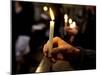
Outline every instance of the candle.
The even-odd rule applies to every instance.
[[[42,60],[37,68],[35,72],[46,72],[50,71],[51,65],[52,64],[50,60],[48,58],[44,56]],[[54,15],[52,9],[51,8],[49,9],[50,13],[51,20],[50,23],[50,27],[49,40],[49,57],[50,55],[50,51],[52,50],[53,42],[54,28],[54,20],[53,22],[54,18]]]
[[[50,12],[51,21],[50,21],[50,33],[49,33],[49,53],[50,53],[50,51],[52,50],[52,47],[53,47],[53,35],[54,35],[54,21],[53,21],[55,19],[54,14],[51,8],[49,9],[49,12]],[[49,54],[50,55],[50,54]]]
[[[49,72],[51,68],[51,64],[52,64],[50,60],[46,57],[44,56],[40,63],[35,72],[37,73],[40,72]]]
[[[53,41],[54,29],[54,21],[50,21],[50,27],[49,40],[49,50],[51,51],[53,45]]]

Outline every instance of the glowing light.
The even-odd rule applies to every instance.
[[[46,7],[45,5],[43,8],[44,11],[47,11],[48,9],[47,5]]]
[[[70,25],[72,23],[72,19],[70,17],[69,22]]]
[[[70,28],[75,28],[76,26],[76,22],[74,20],[72,24],[70,24]]]
[[[65,23],[67,23],[68,17],[68,15],[66,13],[64,16]]]
[[[55,19],[54,14],[51,8],[49,9],[51,20],[54,20]]]

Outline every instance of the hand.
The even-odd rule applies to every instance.
[[[80,50],[72,46],[60,38],[58,37],[54,37],[53,40],[53,48],[50,52],[51,56],[48,56],[49,50],[49,41],[44,45],[43,52],[45,56],[50,57],[52,61],[59,60],[57,59],[62,60],[63,60],[67,57],[63,57],[66,55],[69,57],[71,55],[78,55]]]

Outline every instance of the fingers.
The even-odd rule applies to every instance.
[[[50,58],[52,62],[56,62],[56,60],[59,60],[57,59],[62,60],[64,59],[63,55],[60,54],[62,49],[58,48],[53,48],[52,52],[51,50],[49,54],[48,47],[48,46],[49,45],[45,44],[43,50],[44,55],[49,58]]]
[[[59,37],[55,37],[53,38],[53,47],[54,47],[51,51],[49,51],[49,41],[44,45],[44,47],[43,47],[43,52],[45,56],[49,57],[52,61],[55,62],[57,59],[60,59],[61,60],[63,59],[63,56],[60,54],[59,53],[61,53],[63,51],[63,47],[66,48],[64,47],[65,42],[60,38]],[[57,45],[55,46],[55,44]],[[63,45],[63,46],[62,46]],[[54,46],[55,46],[55,47]],[[50,52],[50,53],[49,53]]]
[[[57,61],[55,60],[63,60],[64,59],[63,54],[63,49],[61,48],[52,48],[54,49],[50,52],[51,56],[53,59],[53,60]]]
[[[53,56],[54,55],[58,53],[62,52],[62,48],[56,47],[57,48],[52,48],[54,49],[50,52]]]
[[[49,41],[44,45],[43,50],[44,55],[49,58],[54,62],[56,62],[56,60],[64,60],[66,57],[64,56],[67,56],[68,59],[72,54],[72,57],[74,52],[75,54],[75,51],[73,50],[75,50],[73,46],[69,44],[60,38],[59,37],[55,37],[53,40],[53,46],[55,43],[58,44],[55,48],[54,46],[50,52],[49,49]],[[78,54],[78,49],[77,52]]]
[[[55,63],[57,60],[64,60],[64,58],[62,54],[60,53],[59,53],[55,56],[57,57],[53,57],[52,56],[51,61]]]
[[[46,43],[43,48],[43,52],[46,57],[48,53],[48,47]]]

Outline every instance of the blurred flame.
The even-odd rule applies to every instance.
[[[51,20],[54,20],[55,19],[54,14],[51,8],[49,9]]]
[[[44,11],[47,11],[48,9],[47,5],[46,7],[45,5],[43,8]]]
[[[70,25],[72,23],[72,19],[70,17],[69,22]]]
[[[66,13],[64,16],[65,22],[67,22],[68,16]]]
[[[70,24],[70,28],[75,28],[76,26],[76,22],[74,20],[72,24]]]

